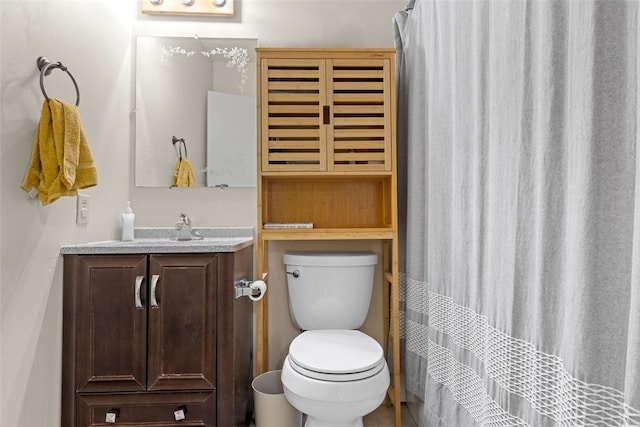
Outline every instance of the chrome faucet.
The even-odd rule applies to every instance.
[[[179,213],[179,220],[176,224],[177,234],[177,240],[192,240],[193,238],[191,223],[190,217],[183,213]]]
[[[175,226],[177,233],[176,240],[180,241],[197,240],[202,240],[204,237],[197,231],[193,231],[190,218],[184,213],[179,213],[179,219]]]

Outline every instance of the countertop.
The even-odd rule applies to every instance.
[[[253,227],[220,227],[194,228],[193,231],[201,235],[204,239],[181,241],[176,240],[176,229],[169,227],[146,227],[134,229],[134,241],[120,241],[116,240],[64,245],[61,248],[60,253],[64,255],[71,254],[83,254],[87,255],[145,253],[199,253],[234,252],[252,245],[254,241],[254,234]]]

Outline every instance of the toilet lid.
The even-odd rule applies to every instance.
[[[317,330],[304,332],[293,340],[289,349],[289,359],[293,369],[303,375],[318,379],[330,381],[352,381],[367,378],[374,375],[384,368],[385,364],[384,356],[382,347],[372,338],[359,331],[353,330]]]

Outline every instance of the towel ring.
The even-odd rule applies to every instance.
[[[53,62],[49,61],[46,57],[42,56],[37,58],[37,66],[40,71],[40,84],[41,90],[45,98],[49,101],[49,98],[45,90],[44,85],[44,76],[49,75],[53,69],[58,68],[63,71],[67,73],[72,81],[76,91],[76,101],[75,105],[78,106],[79,105],[80,95],[78,86],[72,74],[69,72],[67,67],[60,62]]]

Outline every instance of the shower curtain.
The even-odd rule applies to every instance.
[[[395,16],[397,56],[399,191],[401,248],[401,313],[402,365],[410,398],[418,397],[421,426],[640,426],[640,153],[638,149],[639,107],[639,27],[637,1],[589,0],[414,0]]]

